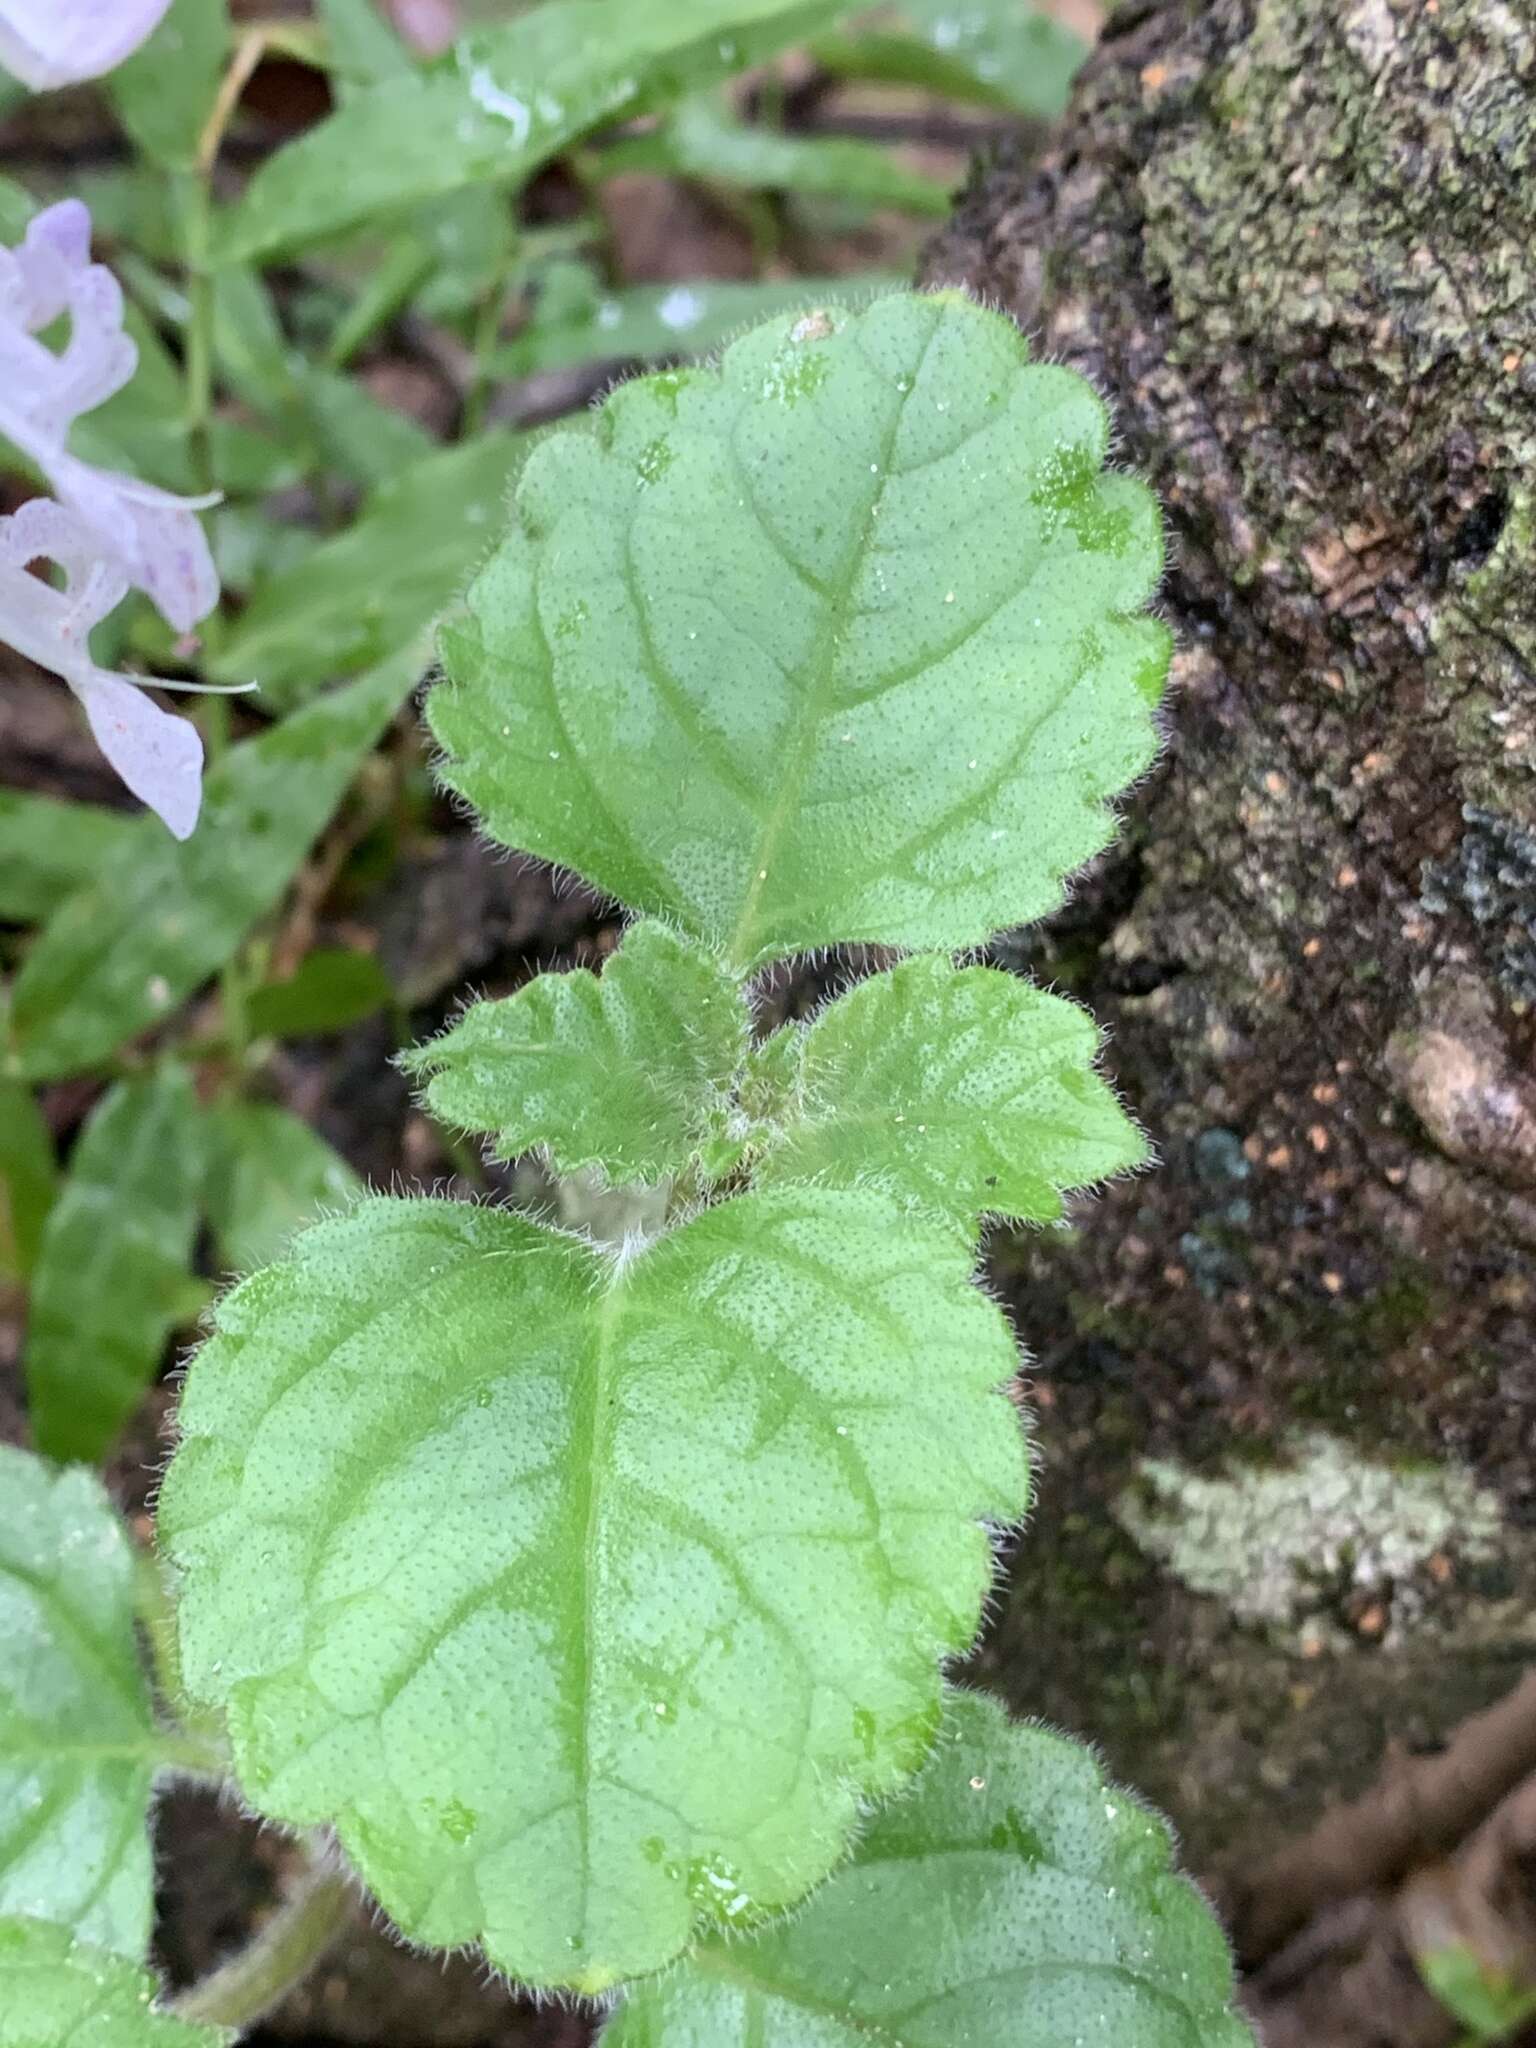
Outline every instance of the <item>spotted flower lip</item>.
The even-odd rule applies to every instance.
[[[110,72],[146,40],[166,13],[170,0],[0,0],[0,64],[33,90],[46,90],[93,79]]]
[[[133,586],[145,591],[172,629],[185,634],[217,604],[220,583],[203,530],[193,514],[219,503],[219,492],[186,499],[116,472],[101,470],[63,453],[51,464],[50,477],[61,502],[74,511],[111,550]]]

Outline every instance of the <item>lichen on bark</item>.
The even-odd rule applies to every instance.
[[[1533,1566],[1518,1530],[1536,1520],[1536,1029],[1526,943],[1536,928],[1536,417],[1536,15],[1511,0],[1135,0],[1116,11],[1045,158],[996,161],[978,174],[924,266],[929,282],[961,282],[1011,310],[1045,353],[1086,371],[1114,405],[1122,458],[1150,475],[1166,507],[1172,547],[1163,603],[1179,639],[1165,761],[1136,798],[1123,845],[1044,934],[1004,944],[1003,955],[1072,988],[1111,1026],[1110,1067],[1163,1153],[1157,1174],[1110,1191],[1067,1240],[1008,1241],[997,1253],[1050,1401],[1045,1427],[1096,1463],[1096,1510],[1138,1453],[1204,1458],[1318,1423],[1381,1450],[1458,1458],[1499,1494],[1516,1535],[1497,1582],[1450,1588],[1443,1637],[1466,1648],[1452,1687],[1426,1677],[1403,1713],[1424,1729],[1505,1684],[1513,1648],[1499,1618]],[[1139,1590],[1125,1670],[1152,1654],[1189,1676],[1188,1713],[1223,1715],[1216,1624]],[[1027,1621],[1028,1575],[992,1654],[1051,1664]],[[1070,1516],[1088,1482],[1047,1464],[1040,1517]],[[1311,1693],[1357,1715],[1362,1686],[1319,1674]],[[1230,1768],[1257,1770],[1275,1730],[1254,1725]],[[1232,1695],[1249,1702],[1265,1683],[1247,1667]]]

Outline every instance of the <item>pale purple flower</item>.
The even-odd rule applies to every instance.
[[[125,595],[128,585],[124,571],[100,555],[94,534],[70,509],[39,498],[0,520],[0,639],[65,681],[81,703],[99,747],[130,790],[159,815],[178,840],[190,836],[200,809],[203,747],[196,727],[187,719],[162,711],[135,680],[99,668],[89,656],[89,633]],[[28,563],[47,559],[64,570],[66,588],[58,589],[29,573]]]
[[[144,591],[174,630],[186,633],[218,602],[219,580],[202,527],[193,514],[218,502],[220,493],[184,499],[122,474],[101,470],[62,452],[54,458],[48,473],[60,500],[80,517],[122,566],[130,584]]]
[[[55,88],[103,76],[118,65],[147,39],[167,11],[169,0],[0,0],[0,64],[34,90]]]
[[[36,463],[58,496],[97,534],[104,551],[120,563],[131,584],[145,591],[175,631],[186,633],[217,601],[219,580],[196,513],[217,497],[182,498],[69,455],[64,441],[75,418],[103,402],[131,378],[138,362],[135,344],[123,331],[123,295],[109,269],[89,261],[90,219],[83,202],[67,199],[33,218],[19,249],[0,249],[0,434]],[[57,353],[35,337],[65,312],[71,321],[66,344]]]
[[[133,586],[145,591],[173,629],[185,633],[218,602],[218,575],[196,513],[217,498],[181,498],[128,476],[94,467],[69,452],[65,442],[74,420],[122,388],[137,368],[137,348],[124,332],[122,292],[109,270],[90,261],[90,217],[82,202],[68,199],[36,216],[18,248],[0,248],[0,432],[47,476],[57,498],[32,500],[0,522],[0,639],[62,678],[80,700],[98,745],[129,788],[159,815],[178,839],[190,835],[199,813],[203,748],[195,726],[160,709],[134,680],[99,668],[89,654],[89,633]],[[18,20],[87,22],[97,10],[54,0],[38,11],[0,0],[0,56],[9,62],[7,34]],[[62,348],[54,351],[37,337],[66,314],[70,331]],[[29,563],[55,562],[66,579],[62,590],[30,574]],[[149,29],[150,10],[126,5],[99,14],[132,13]]]

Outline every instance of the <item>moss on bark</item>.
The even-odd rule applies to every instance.
[[[1046,353],[1084,369],[1114,403],[1125,460],[1151,474],[1167,509],[1171,545],[1165,604],[1179,637],[1166,759],[1135,802],[1128,839],[1050,929],[1009,955],[1071,987],[1111,1025],[1110,1066],[1163,1151],[1161,1171],[1104,1197],[1069,1241],[1015,1242],[998,1253],[1053,1406],[1045,1423],[1108,1475],[1145,1449],[1205,1457],[1321,1419],[1369,1448],[1461,1457],[1504,1501],[1512,1577],[1484,1614],[1470,1584],[1444,1626],[1466,1653],[1448,1690],[1422,1655],[1396,1709],[1418,1727],[1501,1687],[1520,1649],[1506,1627],[1509,1586],[1526,1583],[1536,1503],[1536,1018],[1536,16],[1519,0],[1141,0],[1115,14],[1052,151],[1026,165],[999,161],[978,175],[925,267],[1007,306]],[[1358,1717],[1362,1683],[1301,1672],[1266,1650],[1223,1705],[1219,1672],[1250,1653],[1182,1599],[1138,1590],[1120,1676],[1152,1656],[1177,1673],[1192,1726],[1239,1712],[1230,1699],[1331,1695]],[[994,1644],[1021,1699],[1039,1706],[1027,1544],[1016,1603]],[[1082,1695],[1076,1715],[1178,1805],[1169,1763],[1095,1719],[1092,1671],[1065,1652]],[[1114,1483],[1046,1468],[1042,1525]],[[1330,1737],[1299,1708],[1298,1746],[1327,1758]],[[1256,1724],[1244,1768],[1287,1738]]]

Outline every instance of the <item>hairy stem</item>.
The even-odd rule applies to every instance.
[[[169,2003],[169,2011],[190,2022],[239,2027],[251,2024],[273,2008],[320,1960],[344,1927],[354,1900],[353,1886],[327,1857],[316,1857],[287,1898],[245,1948],[218,1969]]]
[[[222,1726],[218,1719],[192,1710],[182,1679],[176,1614],[159,1559],[146,1548],[135,1553],[134,1611],[149,1650],[152,1673],[159,1698],[174,1727],[164,1733],[159,1760],[179,1771],[218,1782],[228,1778],[228,1758]]]

